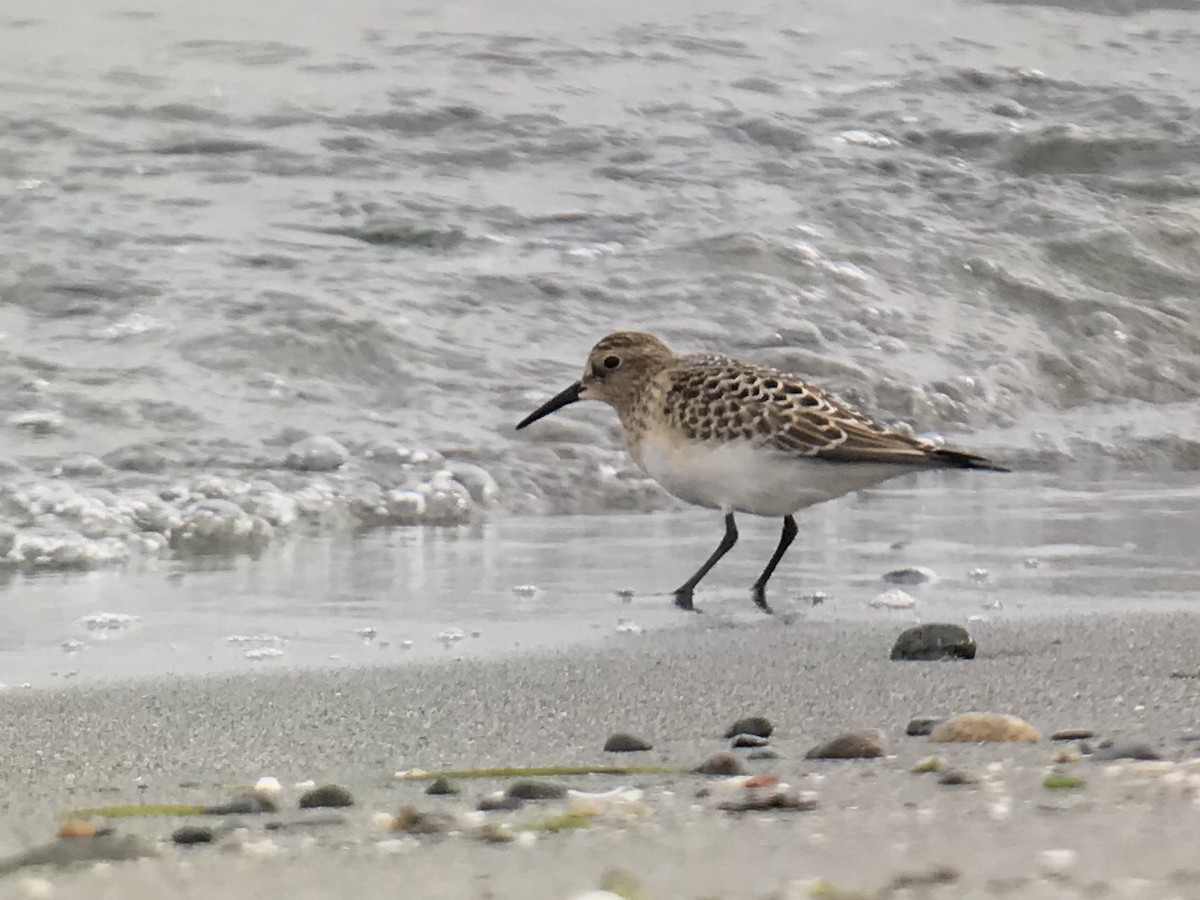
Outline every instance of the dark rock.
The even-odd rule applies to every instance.
[[[352,806],[354,802],[350,793],[346,788],[333,784],[328,784],[313,788],[303,794],[298,802],[301,809],[316,808],[336,808]]]
[[[938,724],[944,721],[944,717],[922,717],[911,719],[906,728],[906,734],[909,736],[928,736]]]
[[[215,831],[211,827],[192,825],[185,825],[176,829],[171,836],[172,842],[178,845],[190,845],[213,842],[215,838]]]
[[[1143,760],[1160,760],[1163,756],[1147,741],[1134,739],[1132,740],[1104,741],[1098,746],[1091,757],[1095,761],[1109,761],[1122,759]]]
[[[808,751],[806,759],[832,759],[877,758],[885,755],[885,745],[882,733],[876,730],[844,733]]]
[[[975,784],[978,780],[975,776],[965,771],[957,769],[951,769],[944,772],[938,779],[938,784],[954,786]]]
[[[98,831],[94,837],[57,839],[49,843],[32,848],[14,857],[9,857],[4,860],[6,872],[25,866],[48,865],[63,867],[83,862],[110,861],[121,861],[155,856],[159,854],[153,844],[136,835],[115,833],[109,830]]]
[[[648,741],[624,732],[618,732],[609,736],[603,747],[604,752],[638,752],[651,750],[652,746]]]
[[[724,737],[728,739],[741,734],[753,735],[758,737],[769,738],[774,730],[772,723],[764,717],[758,716],[753,716],[740,719],[726,730]]]
[[[506,795],[493,795],[480,799],[477,809],[484,812],[501,811],[512,811],[521,808],[524,804],[524,800],[518,797],[513,797]]]
[[[751,761],[766,760],[775,760],[781,758],[781,755],[773,749],[768,747],[755,750],[749,753],[746,758]]]
[[[730,752],[721,752],[713,755],[692,771],[698,774],[728,776],[746,774],[747,770],[741,761]]]
[[[1083,728],[1070,728],[1056,731],[1050,735],[1050,740],[1055,741],[1062,741],[1085,740],[1094,737],[1094,731]]]
[[[786,791],[775,791],[768,793],[748,792],[749,796],[719,804],[719,809],[731,812],[764,811],[775,810],[810,811],[817,808],[817,800],[809,797],[801,797]]]
[[[511,783],[505,792],[506,797],[522,800],[537,800],[560,799],[567,795],[567,787],[558,783],[535,780],[522,780]]]
[[[345,824],[348,820],[345,816],[337,814],[327,814],[307,817],[300,819],[295,819],[283,821],[272,821],[265,824],[264,829],[268,831],[281,831],[325,827]]]
[[[425,793],[429,795],[442,795],[451,796],[458,795],[460,792],[449,780],[443,777],[439,777],[430,784]]]
[[[881,577],[886,583],[898,585],[913,585],[922,584],[936,579],[936,574],[930,569],[923,567],[904,567],[887,572]]]
[[[732,739],[732,747],[737,748],[758,748],[767,746],[769,742],[767,738],[760,737],[756,735],[746,734],[739,734]]]
[[[421,811],[411,806],[407,806],[400,809],[397,814],[393,826],[395,830],[402,831],[411,834],[432,834],[443,833],[451,829],[454,824],[454,820],[451,816],[441,813],[429,813]]]
[[[240,815],[278,812],[278,808],[274,801],[267,797],[256,793],[245,793],[236,796],[226,803],[209,806],[204,808],[203,813],[211,815]]]
[[[925,661],[960,658],[973,659],[976,654],[976,644],[964,627],[955,624],[945,623],[927,623],[906,629],[898,637],[891,651],[890,659]]]

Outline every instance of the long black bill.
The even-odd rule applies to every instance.
[[[564,407],[580,400],[580,393],[583,385],[579,382],[575,382],[552,398],[517,424],[515,429],[520,430],[540,419]]]

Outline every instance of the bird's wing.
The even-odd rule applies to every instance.
[[[949,450],[879,425],[831,393],[820,390],[791,375],[718,357],[691,357],[673,369],[665,401],[674,425],[693,439],[739,438],[789,454],[832,461],[888,463],[919,466],[993,467],[981,457]]]

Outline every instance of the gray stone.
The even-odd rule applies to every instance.
[[[567,795],[567,787],[558,783],[535,780],[521,780],[511,783],[505,792],[506,797],[522,800],[536,800],[561,799]]]
[[[805,756],[809,759],[832,759],[877,758],[885,755],[885,746],[883,734],[877,730],[862,731],[845,733],[811,749]]]
[[[352,806],[354,801],[351,794],[346,788],[333,784],[327,784],[312,789],[304,793],[299,800],[300,809],[317,808],[336,808]]]
[[[769,738],[774,730],[772,723],[763,716],[750,716],[738,720],[726,730],[724,737],[728,739],[744,734],[765,738]]]
[[[758,748],[766,746],[769,742],[767,738],[749,734],[739,734],[734,737],[731,745],[735,748]]]
[[[890,658],[894,660],[927,661],[949,659],[973,659],[976,654],[976,644],[964,627],[949,623],[928,623],[906,629],[898,637],[891,651]]]
[[[746,774],[747,770],[742,762],[730,752],[721,752],[714,754],[693,770],[696,774],[727,776]]]
[[[652,746],[648,741],[630,734],[622,732],[618,732],[609,736],[603,747],[604,752],[638,752],[651,750]]]
[[[928,736],[938,724],[944,721],[945,717],[920,717],[911,719],[906,728],[906,734],[909,736]]]
[[[1143,760],[1162,760],[1161,754],[1147,741],[1135,739],[1127,739],[1115,741],[1105,741],[1098,746],[1091,757],[1095,761],[1109,761],[1122,759]]]

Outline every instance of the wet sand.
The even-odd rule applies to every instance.
[[[45,877],[62,897],[223,896],[357,896],[485,897],[566,898],[596,888],[604,871],[619,866],[641,882],[646,897],[806,897],[815,877],[872,896],[895,896],[896,877],[951,866],[957,875],[932,896],[1200,896],[1194,837],[1200,825],[1200,744],[1186,739],[1200,731],[1200,614],[1166,613],[1037,619],[994,624],[979,633],[979,657],[970,662],[902,663],[887,660],[892,641],[904,623],[828,623],[781,616],[746,625],[699,616],[679,629],[544,655],[438,664],[137,681],[111,686],[5,692],[0,700],[0,739],[8,790],[0,832],[4,855],[49,839],[64,809],[119,802],[212,802],[262,775],[276,775],[287,787],[279,816],[243,816],[242,852],[160,846],[159,860],[10,874],[9,886]],[[539,836],[532,846],[484,844],[463,834],[415,838],[387,833],[372,818],[406,804],[461,814],[504,782],[460,782],[460,799],[425,797],[424,785],[393,782],[396,770],[581,763],[694,765],[727,745],[720,735],[734,719],[747,714],[767,715],[777,726],[770,744],[783,758],[749,764],[817,797],[816,811],[731,814],[715,808],[727,792],[698,775],[563,778],[571,787],[600,791],[623,784],[644,788],[643,815],[635,823],[598,818],[585,830]],[[1060,744],[939,745],[904,733],[909,719],[973,709],[1018,714],[1040,729],[1089,728],[1101,739],[1145,738],[1172,764],[1081,760],[1064,767],[1086,781],[1079,791],[1050,791],[1041,782]],[[265,832],[265,821],[296,820],[294,782],[309,779],[346,785],[358,801],[339,825]],[[882,760],[805,761],[808,748],[844,730],[882,728],[889,750]],[[931,752],[980,779],[975,785],[952,787],[909,770]],[[643,735],[655,744],[650,752],[617,756],[599,748],[616,729]],[[120,830],[164,839],[181,819],[119,820]],[[530,822],[562,811],[561,801],[490,815],[498,821]]]

